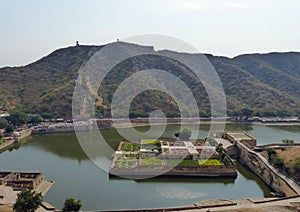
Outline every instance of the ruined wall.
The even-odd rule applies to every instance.
[[[264,159],[260,158],[264,156],[260,156],[255,152],[250,149],[245,145],[240,142],[237,142],[237,146],[239,150],[239,161],[247,166],[267,184],[271,187],[277,192],[283,192],[288,196],[292,196],[297,195],[297,194],[283,178],[278,174],[278,170],[275,169],[264,161]]]

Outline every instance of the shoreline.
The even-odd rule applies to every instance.
[[[290,123],[286,123],[282,122],[278,123],[271,123],[253,122],[241,122],[225,121],[227,122],[214,121],[213,124],[241,124],[245,125],[264,126],[300,126],[300,122]],[[168,125],[179,125],[177,124],[191,125],[198,124],[211,125],[212,122],[210,121],[189,122],[184,122],[184,121],[182,122],[176,122],[166,123]],[[161,125],[165,123],[148,123],[144,122],[146,123],[132,123],[130,124],[134,127],[142,127],[152,125]],[[110,128],[117,128],[115,127],[121,128],[125,128],[129,127],[125,124],[119,123],[120,124],[115,124]]]
[[[209,125],[214,124],[219,125],[226,124],[224,125],[231,124],[240,124],[244,125],[263,126],[300,126],[300,122],[292,123],[272,123],[250,122],[236,122],[228,121],[224,122],[220,121],[206,121],[190,122],[184,121],[182,122],[178,122],[164,123],[160,122],[154,123],[145,122],[135,123],[129,123],[132,125],[130,126],[129,127],[127,123],[114,123],[109,127],[98,127],[82,129],[77,130],[76,131],[74,127],[64,128],[52,128],[48,130],[47,129],[41,130],[32,130],[32,134],[54,134],[59,133],[80,132],[86,132],[95,130],[112,129],[120,128],[141,127],[153,126],[166,125],[180,125],[178,124],[187,125]]]

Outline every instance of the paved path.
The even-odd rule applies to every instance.
[[[243,211],[243,209],[252,209],[249,211],[261,211],[259,210],[263,208],[268,211],[267,207],[268,208],[272,208],[274,212],[276,211],[277,212],[279,210],[275,207],[280,208],[284,206],[293,207],[295,212],[296,207],[300,205],[300,197],[296,197],[294,198],[284,199],[282,200],[272,201],[261,203],[255,203],[258,199],[254,200],[250,199],[232,200],[230,201],[236,203],[236,205],[227,206],[215,207],[208,207],[200,209],[181,210],[181,211],[196,212],[203,212],[212,211],[210,212],[217,211],[230,211],[232,210]],[[285,211],[289,211],[288,209]],[[267,197],[265,200],[268,199]],[[198,205],[201,206],[201,204]],[[263,200],[265,199],[260,199]]]
[[[41,182],[38,187],[37,186],[34,190],[39,193],[40,191],[44,197],[46,193],[47,193],[54,183],[54,181],[49,181],[45,180]]]

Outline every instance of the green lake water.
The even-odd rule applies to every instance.
[[[56,181],[55,183],[44,198],[48,202],[61,210],[64,200],[69,197],[79,198],[83,203],[83,210],[128,209],[163,207],[189,205],[201,200],[214,199],[226,199],[256,197],[266,197],[270,196],[270,189],[255,175],[246,168],[239,164],[237,165],[238,171],[238,175],[236,179],[196,178],[159,178],[143,180],[137,180],[114,178],[109,178],[108,174],[95,165],[86,155],[82,149],[74,133],[67,133],[63,134],[34,135],[24,140],[24,144],[13,148],[0,154],[0,169],[12,171],[40,171],[45,173],[47,179]],[[225,128],[228,130],[245,130],[258,139],[258,144],[275,143],[287,138],[300,142],[300,126],[288,127],[277,127],[257,126],[230,124]],[[101,131],[106,140],[111,147],[115,149],[122,138],[114,129],[110,129]],[[195,136],[199,130],[200,137],[206,137],[209,125],[201,125],[200,129],[194,125],[186,125],[185,127],[192,130],[192,136]],[[163,136],[166,137],[174,137],[174,133],[178,131],[180,125],[168,125]],[[111,155],[104,150],[99,149],[99,154],[109,159]],[[139,127],[139,131],[145,131],[148,127]],[[155,137],[155,129],[152,136]],[[160,126],[156,126],[158,131]]]

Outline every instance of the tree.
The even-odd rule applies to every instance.
[[[0,118],[0,129],[5,129],[6,128],[8,124],[7,120],[6,120],[2,118]]]
[[[22,124],[25,124],[27,120],[27,115],[25,113],[18,110],[14,110],[10,111],[10,116],[7,118],[9,122],[13,124],[14,126],[18,126]]]
[[[49,119],[53,118],[53,114],[46,112],[42,112],[41,115],[43,119]]]
[[[73,198],[67,198],[64,203],[64,205],[62,209],[62,211],[79,211],[82,206],[82,204],[80,200],[75,201],[75,199]]]
[[[26,190],[24,190],[19,193],[18,193],[16,202],[13,206],[13,210],[17,212],[32,212],[34,211],[42,204],[43,198],[41,193],[37,193],[34,191]]]
[[[251,116],[253,114],[253,110],[252,110],[248,108],[245,108],[241,109],[241,114],[247,117],[247,118]]]
[[[7,133],[10,133],[14,131],[14,127],[10,124],[8,124],[5,129],[6,134]]]
[[[266,151],[268,155],[268,159],[271,160],[272,156],[277,154],[275,150],[276,149],[271,148],[267,148]]]
[[[273,162],[275,164],[273,165],[277,167],[281,170],[283,170],[285,163],[284,165],[284,160],[282,158],[276,157]]]
[[[28,123],[35,124],[39,124],[43,119],[40,115],[33,115],[29,117]]]
[[[179,140],[189,140],[189,139],[191,135],[191,130],[185,128],[185,130],[184,128],[181,132],[175,133],[175,136],[179,138]]]
[[[294,164],[293,163],[293,168],[296,172],[300,172],[300,158],[296,158]]]

